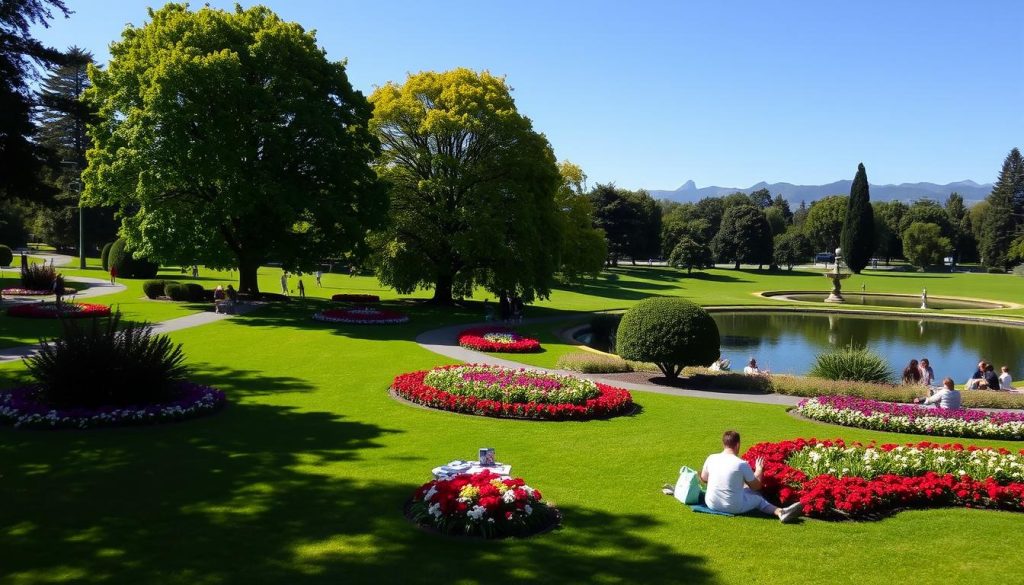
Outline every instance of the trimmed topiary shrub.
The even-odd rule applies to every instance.
[[[149,324],[128,323],[120,327],[120,312],[106,319],[93,319],[91,323],[80,325],[74,321],[63,321],[63,335],[51,344],[43,344],[36,355],[26,359],[27,369],[38,385],[48,404],[58,407],[130,406],[159,402],[170,398],[178,384],[184,381],[187,371],[181,346],[173,344],[166,335],[153,335]]]
[[[167,284],[176,284],[178,283],[162,280],[150,280],[145,282],[144,282],[142,287],[145,294],[149,299],[155,299],[165,295],[164,289]]]
[[[831,351],[827,351],[818,355],[809,373],[811,377],[824,378],[830,380],[839,380],[860,382],[889,383],[893,380],[894,375],[885,359],[869,349],[850,347]]]
[[[183,284],[178,283],[167,283],[164,287],[164,295],[174,301],[185,301],[189,300],[189,292],[187,287]]]
[[[684,299],[672,298],[650,298],[640,302],[624,314],[617,332],[617,353],[626,360],[655,363],[667,378],[676,379],[685,366],[705,366],[720,358],[720,335],[717,325],[708,312],[698,305]]]
[[[193,302],[203,302],[205,300],[205,290],[202,285],[194,283],[185,283],[187,301]]]
[[[104,271],[109,271],[109,257],[110,251],[114,243],[112,242],[107,242],[102,248],[100,256],[101,262],[102,267]]]
[[[0,267],[9,267],[13,260],[14,256],[11,248],[5,245],[0,245]]]
[[[117,272],[119,277],[128,278],[141,278],[152,279],[156,277],[159,269],[159,265],[144,259],[137,259],[133,257],[132,253],[127,250],[124,238],[120,238],[113,243],[108,255],[108,267],[117,267]]]

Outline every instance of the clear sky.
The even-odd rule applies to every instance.
[[[717,1],[420,1],[268,0],[264,2],[284,18],[315,30],[330,59],[348,59],[351,82],[367,94],[386,81],[403,79],[407,73],[465,66],[507,76],[518,106],[550,140],[558,157],[580,163],[592,182],[614,182],[626,188],[674,189],[690,178],[700,186],[746,187],[758,181],[816,184],[852,178],[858,162],[865,162],[871,183],[993,181],[1008,150],[1024,146],[1024,4],[1019,0],[806,2]],[[142,0],[66,0],[75,14],[36,31],[41,40],[61,48],[76,44],[93,52],[101,63],[109,58],[107,48],[127,24],[144,25],[150,3]],[[210,1],[211,6],[231,8],[234,2]]]

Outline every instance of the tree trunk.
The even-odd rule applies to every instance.
[[[435,287],[434,294],[431,300],[431,304],[444,305],[453,305],[453,277],[450,275],[439,275]]]
[[[734,265],[734,269],[737,270],[741,269],[740,268],[740,261],[738,260],[736,260]]]
[[[259,288],[257,275],[260,262],[248,260],[240,260],[238,265],[239,275],[239,292],[243,292],[251,294],[259,294]]]

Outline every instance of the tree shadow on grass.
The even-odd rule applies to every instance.
[[[190,379],[218,388],[228,393],[229,400],[234,396],[249,396],[270,395],[279,393],[312,391],[316,388],[301,378],[282,376],[269,376],[261,371],[255,370],[238,369],[207,362],[192,362]]]
[[[686,275],[686,279],[699,280],[711,282],[720,282],[741,283],[752,282],[752,281],[728,274],[724,274],[717,272],[696,272]]]
[[[359,465],[368,451],[382,448],[381,438],[397,431],[323,412],[305,412],[285,407],[241,403],[215,416],[178,424],[108,430],[47,432],[1,431],[4,507],[0,520],[0,545],[4,551],[0,582],[48,582],[62,579],[84,584],[133,583],[187,584],[320,583],[435,583],[442,577],[447,581],[501,583],[586,583],[598,581],[663,584],[711,580],[699,557],[682,554],[644,535],[660,522],[650,515],[623,515],[573,506],[563,507],[567,529],[525,540],[492,542],[445,538],[415,529],[401,515],[401,505],[427,476],[428,462],[399,461],[409,480],[382,480]]]

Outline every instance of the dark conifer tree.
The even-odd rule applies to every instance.
[[[868,263],[875,249],[875,230],[873,209],[870,202],[869,187],[864,164],[859,164],[857,173],[852,183],[850,195],[847,202],[847,211],[843,225],[840,241],[845,262],[852,272],[859,273]]]
[[[1024,162],[1018,149],[1014,147],[1005,159],[998,179],[986,201],[988,204],[980,230],[979,251],[985,265],[991,267],[1009,268],[1013,261],[1008,254],[1011,244],[1024,223],[1019,206],[1024,206]]]

